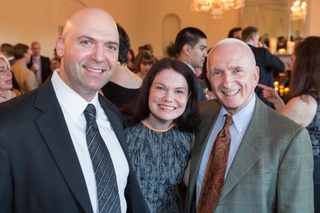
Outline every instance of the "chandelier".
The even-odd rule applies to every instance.
[[[238,9],[245,6],[244,5],[245,0],[192,0],[191,7],[191,11],[204,12],[211,10],[212,16],[213,14],[213,19],[218,19],[222,18],[223,13],[225,10],[234,9]]]
[[[291,14],[290,18],[293,20],[301,20],[299,19],[305,20],[306,14],[306,9],[307,5],[305,1],[301,2],[299,1],[301,0],[296,0],[293,4],[293,6],[291,8]]]

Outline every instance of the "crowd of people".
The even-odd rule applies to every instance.
[[[320,212],[320,150],[318,130],[320,126],[320,37],[310,36],[297,45],[292,56],[292,75],[290,81],[289,100],[286,104],[273,88],[273,73],[284,71],[284,64],[264,46],[260,46],[258,28],[251,26],[245,28],[237,27],[230,30],[227,37],[208,49],[206,33],[197,28],[188,26],[177,33],[174,45],[177,54],[175,58],[155,58],[152,44],[146,44],[139,47],[136,56],[132,49],[129,36],[123,27],[106,11],[100,8],[88,7],[77,11],[68,18],[62,33],[57,39],[52,59],[41,55],[41,42],[35,41],[29,46],[20,42],[13,46],[7,43],[1,45],[0,66],[0,212],[81,212],[188,213],[237,212],[241,213],[270,212]],[[207,96],[208,87],[214,96]]]

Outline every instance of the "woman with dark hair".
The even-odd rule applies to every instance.
[[[142,50],[144,51],[139,52],[135,60],[134,66],[135,64],[135,68],[134,72],[142,79],[144,79],[150,70],[152,66],[155,62],[155,58],[152,55],[150,51]]]
[[[125,129],[130,157],[140,185],[151,213],[177,212],[181,212],[182,208],[180,195],[177,187],[183,178],[185,170],[188,164],[191,150],[193,146],[193,135],[199,125],[200,119],[198,112],[198,102],[194,75],[186,64],[176,59],[165,58],[159,61],[154,64],[144,80],[139,92],[139,96],[136,102],[131,105],[132,113],[132,123]]]
[[[138,95],[138,90],[142,83],[142,79],[135,74],[128,68],[126,63],[127,61],[127,55],[130,48],[130,41],[129,37],[123,28],[118,24],[117,25],[119,36],[120,43],[119,47],[118,64],[116,68],[113,76],[110,80],[101,90],[104,96],[119,108],[128,103],[136,99]]]
[[[134,67],[135,55],[133,50],[131,49],[130,48],[127,54],[127,67],[132,71],[134,71]]]
[[[315,212],[320,213],[320,37],[315,36],[311,36],[306,38],[300,43],[296,47],[292,57],[292,72],[289,87],[290,85],[290,91],[288,95],[288,102],[286,106],[282,100],[274,89],[260,85],[259,86],[264,89],[264,97],[269,101],[274,104],[276,110],[282,113],[307,129],[310,135],[311,142],[313,147],[314,161],[314,198]]]

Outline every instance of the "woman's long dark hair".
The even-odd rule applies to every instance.
[[[314,36],[309,36],[297,45],[294,52],[296,59],[292,69],[292,72],[290,82],[290,91],[288,95],[288,100],[294,97],[300,96],[303,98],[302,94],[306,94],[313,89],[318,95],[320,98],[320,37]]]

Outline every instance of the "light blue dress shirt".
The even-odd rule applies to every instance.
[[[225,178],[226,180],[227,175],[237,151],[241,143],[241,141],[246,131],[248,125],[252,117],[254,109],[256,98],[255,94],[249,103],[241,110],[232,116],[234,122],[229,129],[231,134],[231,141],[230,148],[227,165],[226,169]],[[220,111],[215,124],[213,128],[209,138],[205,149],[203,154],[199,170],[196,183],[196,193],[197,205],[202,185],[210,153],[217,135],[223,127],[225,122],[225,114],[228,114],[225,108],[223,106]]]

